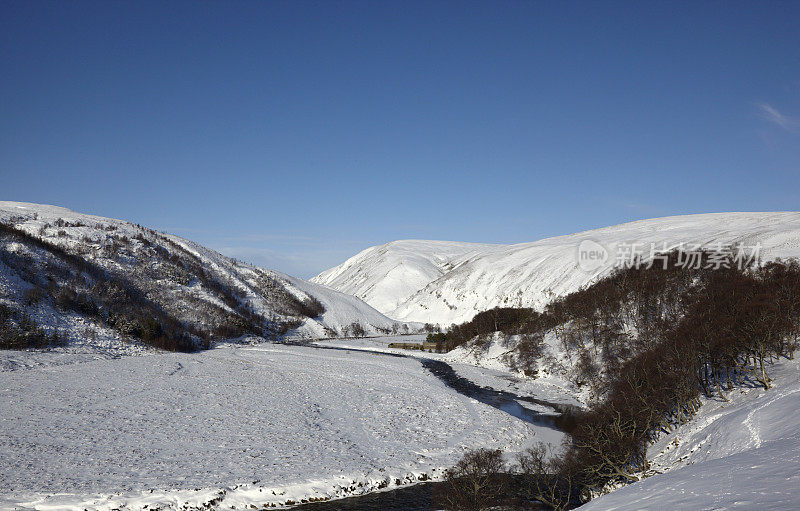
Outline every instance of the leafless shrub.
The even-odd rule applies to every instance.
[[[508,488],[505,474],[506,464],[501,450],[478,449],[466,453],[457,464],[446,472],[444,482],[437,489],[435,497],[437,502],[448,510],[469,511],[476,511],[496,505],[502,501]]]
[[[567,466],[551,452],[546,444],[538,443],[517,456],[517,464],[514,470],[520,477],[516,480],[523,499],[527,501],[538,501],[558,511],[564,510],[569,506],[573,496],[573,476]]]

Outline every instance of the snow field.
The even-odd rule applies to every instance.
[[[447,387],[414,360],[375,354],[264,344],[258,347],[223,347],[196,354],[161,354],[86,361],[80,358],[69,364],[36,366],[0,373],[0,508],[111,509],[121,507],[201,505],[218,498],[224,507],[235,505],[278,505],[310,498],[334,498],[437,476],[468,448],[485,447],[519,451],[537,440],[537,427],[461,395]]]

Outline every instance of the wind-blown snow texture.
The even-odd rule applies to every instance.
[[[275,321],[301,321],[300,326],[289,333],[290,336],[311,337],[327,337],[341,334],[354,322],[359,322],[368,334],[401,326],[354,296],[270,270],[265,270],[227,257],[190,241],[171,235],[158,233],[124,221],[77,213],[61,207],[25,203],[0,201],[0,220],[79,256],[98,266],[129,278],[145,289],[158,304],[171,310],[183,321],[191,323],[204,321],[197,308],[206,304],[228,312],[231,308],[201,283],[185,275],[173,276],[163,269],[171,256],[199,262],[204,272],[223,286],[237,293],[244,304],[265,318]],[[100,343],[107,347],[116,347],[114,332],[74,314],[66,314],[44,301],[28,311],[40,325],[67,333],[73,343],[86,341],[84,333],[89,326],[99,333]],[[21,304],[24,292],[31,287],[0,261],[0,299]],[[317,318],[299,317],[280,307],[280,297],[290,295],[301,301],[314,297],[324,306],[325,312]],[[13,242],[0,245],[0,250],[21,255],[52,266],[53,260],[22,244]],[[124,253],[114,250],[121,245]]]
[[[577,266],[577,249],[582,240],[593,240],[606,246],[612,263],[621,244],[638,243],[646,249],[654,242],[659,249],[664,242],[670,248],[684,242],[688,245],[701,244],[708,248],[740,242],[750,246],[760,242],[762,259],[800,256],[800,212],[781,213],[720,213],[659,218],[634,222],[516,245],[472,245],[470,250],[462,243],[400,241],[366,250],[342,264],[319,275],[312,280],[358,296],[388,316],[399,320],[437,323],[443,326],[470,320],[476,313],[498,306],[519,306],[541,308],[554,297],[572,292],[604,275],[611,269],[607,266],[587,273]]]
[[[436,478],[468,448],[487,447],[517,451],[556,432],[535,426],[455,392],[425,370],[417,360],[374,354],[269,344],[254,346],[221,347],[195,354],[166,353],[88,361],[83,359],[0,372],[0,509],[38,508],[97,509],[199,506],[220,497],[219,508],[280,504],[305,498],[339,497],[412,482],[427,477]]]

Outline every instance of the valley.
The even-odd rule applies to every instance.
[[[664,488],[691,488],[696,463],[708,467],[706,480],[690,494],[693,502],[708,488],[715,503],[765,500],[769,484],[760,473],[795,481],[794,402],[798,362],[788,359],[796,348],[798,267],[781,260],[800,256],[800,213],[735,213],[654,219],[514,246],[404,240],[369,249],[309,281],[238,261],[184,239],[126,222],[28,203],[0,202],[0,343],[0,504],[1,509],[184,509],[301,508],[342,509],[431,509],[445,506],[437,493],[454,481],[446,474],[464,457],[483,449],[496,450],[513,479],[516,458],[545,448],[551,464],[566,454],[581,460],[574,470],[599,470],[601,475],[581,483],[591,495],[563,492],[554,506],[565,508],[593,498],[588,508],[640,509],[686,505]],[[655,244],[659,239],[679,261],[682,248],[757,244],[759,260],[750,270],[656,270],[615,268],[611,255],[619,246]],[[578,264],[575,248],[586,239],[607,251],[607,262],[590,271]],[[599,453],[621,457],[594,465],[575,440],[611,442]],[[648,410],[647,425],[624,431],[614,425],[609,405],[638,425],[636,414]],[[783,483],[769,500],[776,509],[797,496]],[[669,391],[657,387],[670,377],[662,360],[684,371]],[[445,349],[441,353],[403,349],[408,343]],[[721,472],[723,459],[741,468],[740,476]],[[421,344],[436,331],[441,344]],[[616,431],[620,437],[607,441],[602,431]],[[679,351],[702,361],[687,363]]]

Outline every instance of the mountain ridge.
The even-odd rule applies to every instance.
[[[586,239],[603,245],[611,259],[623,245],[635,243],[647,248],[650,242],[672,248],[680,243],[697,244],[710,247],[716,244],[760,243],[760,255],[766,260],[800,255],[800,212],[734,212],[675,216],[639,220],[530,242],[507,245],[492,245],[467,255],[452,258],[453,267],[412,292],[391,294],[392,286],[364,255],[369,253],[372,247],[351,258],[346,263],[325,271],[311,281],[324,283],[344,292],[351,292],[357,274],[360,288],[380,289],[389,295],[361,294],[363,299],[388,316],[398,320],[440,324],[445,326],[470,320],[478,312],[502,305],[541,308],[552,298],[577,290],[610,271],[608,265],[589,271],[580,270],[577,259],[578,246]],[[414,263],[411,257],[402,261],[413,268]],[[337,276],[335,280],[324,278],[333,274]]]
[[[447,272],[473,255],[497,249],[503,245],[428,240],[399,240],[371,247],[350,258],[340,265],[323,272],[310,280],[359,297],[384,310],[392,310],[418,290]],[[383,279],[376,281],[365,274],[359,275],[359,266],[363,260],[368,260],[375,271],[383,274]]]

